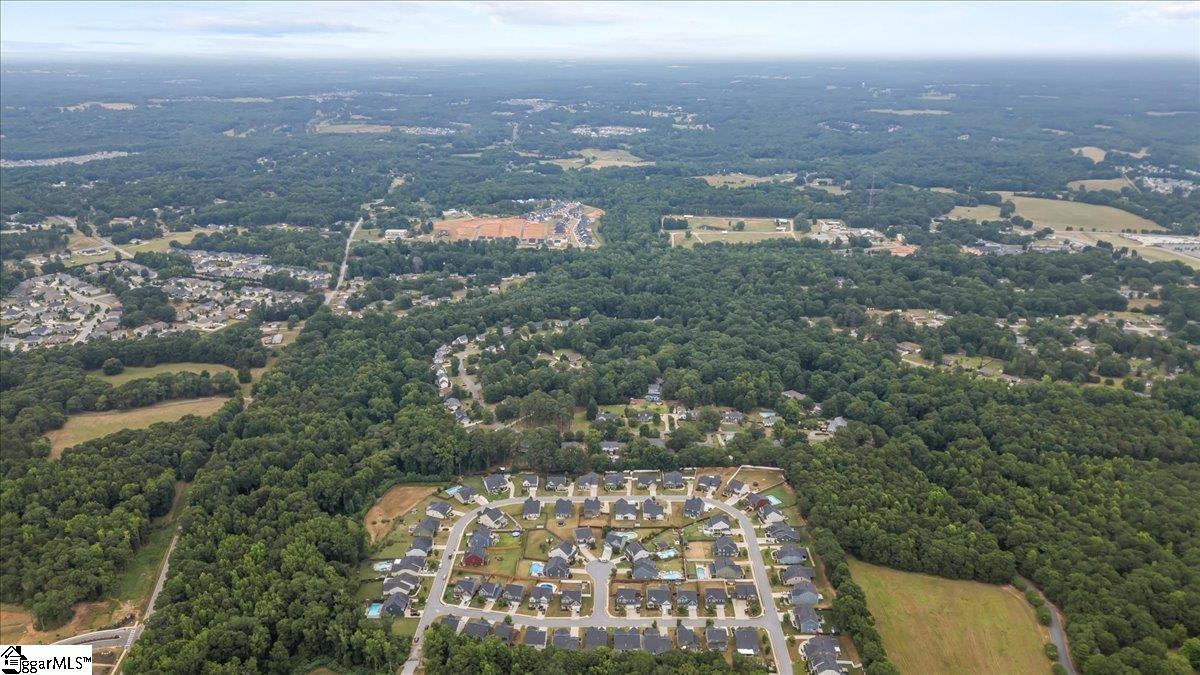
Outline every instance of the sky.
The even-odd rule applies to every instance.
[[[1106,56],[1183,57],[1200,60],[1200,0],[1157,2],[823,2],[801,3],[737,2],[451,2],[22,2],[0,1],[0,57],[9,60],[104,60],[133,61],[167,57],[206,58],[436,59],[731,60],[878,57],[914,58],[943,57]]]

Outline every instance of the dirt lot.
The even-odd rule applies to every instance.
[[[364,518],[364,527],[367,531],[370,543],[373,543],[391,530],[394,519],[406,513],[422,500],[436,492],[437,488],[433,486],[413,485],[397,485],[387,491],[368,511]]]
[[[18,606],[6,603],[0,610],[0,639],[5,643],[30,644],[48,644],[67,637],[113,626],[123,618],[138,614],[138,609],[133,602],[119,603],[107,600],[93,602],[79,603],[74,606],[74,617],[67,624],[49,631],[38,631],[34,627],[32,614]]]
[[[1093,146],[1086,146],[1071,149],[1073,154],[1080,155],[1089,159],[1094,163],[1099,163],[1105,160],[1107,153],[1104,149]]]
[[[545,224],[533,224],[520,217],[507,217],[503,218],[469,218],[438,221],[434,225],[434,236],[447,236],[451,241],[470,240],[480,238],[523,237],[528,226],[531,230],[540,229],[544,230]]]
[[[766,176],[759,176],[737,172],[726,174],[716,174],[699,176],[712,187],[725,187],[738,188],[763,183],[778,183],[795,181],[796,173],[783,173]]]

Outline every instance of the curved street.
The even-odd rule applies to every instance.
[[[452,527],[416,630],[410,656],[402,671],[406,675],[412,675],[419,667],[423,633],[433,621],[447,614],[468,618],[479,618],[498,621],[511,615],[505,612],[446,604],[442,599],[453,569],[453,560],[458,551],[467,528],[486,507],[501,508],[521,504],[525,497],[511,497],[492,501],[476,507],[457,520]],[[764,630],[769,637],[777,673],[791,675],[793,670],[778,610],[775,605],[767,571],[753,523],[746,514],[724,502],[700,496],[709,509],[718,509],[735,518],[741,526],[753,577],[761,601],[762,613],[759,617],[712,619],[716,627],[752,627]],[[521,624],[543,628],[572,627],[648,627],[663,617],[616,618],[607,611],[608,583],[614,566],[608,562],[596,560],[588,563],[585,568],[593,580],[593,612],[585,617],[538,617],[521,615],[515,619]],[[703,627],[709,619],[705,617],[685,617],[677,619],[687,627]],[[562,497],[579,504],[588,498],[583,495],[561,497],[556,495],[551,497],[534,497],[547,505]],[[657,495],[658,500],[681,504],[691,495]],[[626,497],[621,495],[599,496],[601,502],[611,503]]]

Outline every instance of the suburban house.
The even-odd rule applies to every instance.
[[[647,489],[649,488],[658,482],[658,472],[643,472],[638,474],[637,473],[636,481],[637,487],[641,489]]]
[[[564,579],[570,577],[570,565],[566,560],[560,557],[552,557],[545,565],[542,572],[542,577],[557,579]]]
[[[709,474],[698,477],[696,484],[697,490],[702,490],[709,491],[714,490],[720,486],[721,482],[721,478],[716,475]]]
[[[747,489],[747,486],[741,480],[729,480],[722,492],[722,494],[729,497],[743,494]]]
[[[748,492],[743,499],[749,509],[758,509],[762,506],[770,503],[766,497],[756,492]]]
[[[661,379],[648,385],[647,392],[644,398],[648,401],[657,403],[662,401]]]
[[[487,564],[488,558],[486,551],[482,548],[477,547],[473,548],[469,548],[463,557],[463,564],[467,566],[481,566]]]
[[[487,527],[483,525],[478,525],[473,531],[468,539],[468,547],[472,547],[476,546],[485,548],[493,545],[496,541],[496,537],[492,531]]]
[[[550,475],[547,477],[546,486],[547,490],[559,492],[565,492],[568,488],[568,482],[566,479],[565,475],[558,474],[560,475]]]
[[[533,627],[527,627],[522,639],[522,645],[541,649],[545,647],[547,643],[547,634],[545,630]]]
[[[838,416],[827,422],[826,429],[827,433],[832,434],[848,425],[848,421],[842,416]]]
[[[492,507],[487,507],[482,512],[479,518],[480,523],[492,529],[499,529],[505,526],[507,522],[507,516],[503,512],[496,508]]]
[[[737,653],[746,656],[755,656],[759,654],[760,650],[760,642],[757,630],[752,628],[734,628],[734,642]]]
[[[766,527],[766,534],[769,539],[778,542],[790,542],[794,543],[800,541],[800,534],[796,529],[784,523],[776,523]]]
[[[684,516],[690,518],[698,518],[704,513],[704,501],[698,497],[691,497],[684,502],[682,511]]]
[[[651,610],[662,609],[670,610],[671,604],[671,598],[669,590],[665,587],[650,587],[646,589],[646,607]]]
[[[615,603],[619,606],[629,607],[630,606],[641,606],[641,596],[637,589],[633,588],[625,587],[616,590],[615,596]]]
[[[575,589],[563,589],[560,595],[560,608],[566,611],[577,611],[582,605],[582,590],[577,588]]]
[[[440,522],[434,518],[426,516],[411,528],[410,532],[415,536],[424,537],[435,537],[440,527]]]
[[[613,510],[615,520],[635,520],[637,517],[637,508],[635,504],[621,497],[614,505]]]
[[[635,540],[627,540],[624,544],[623,551],[625,555],[631,563],[649,557],[650,553],[641,543]]]
[[[619,490],[624,488],[625,482],[624,476],[618,472],[606,472],[604,476],[603,483],[605,489],[611,491]]]
[[[588,472],[577,479],[576,484],[581,489],[589,490],[593,487],[597,486],[599,482],[599,475],[594,472]]]
[[[641,636],[637,629],[633,628],[625,629],[617,628],[614,634],[613,650],[617,652],[626,652],[639,650],[641,647]]]
[[[499,621],[494,628],[493,633],[496,637],[510,647],[515,644],[517,632],[515,628],[510,625]]]
[[[614,554],[621,552],[628,540],[633,538],[633,533],[613,531],[605,536],[605,545],[610,548]]]
[[[790,565],[779,573],[780,582],[786,585],[790,586],[795,584],[802,580],[811,582],[814,577],[814,572],[813,568],[801,565]]]
[[[741,568],[729,558],[725,557],[717,557],[710,565],[710,574],[712,578],[727,579],[738,579],[743,578],[743,572]]]
[[[462,600],[468,600],[474,596],[478,589],[479,582],[476,579],[468,577],[460,580],[454,585],[452,594],[455,599]]]
[[[740,582],[735,584],[732,595],[736,600],[753,601],[757,601],[759,596],[756,586],[751,582]]]
[[[384,580],[382,592],[384,595],[405,594],[411,593],[419,584],[419,580],[412,572],[407,572],[403,574],[389,577]]]
[[[719,606],[723,606],[728,603],[728,596],[725,589],[720,587],[712,587],[704,589],[704,601],[706,606],[710,607]]]
[[[529,497],[522,504],[522,518],[526,520],[537,520],[541,515],[541,503],[539,500]]]
[[[739,552],[739,546],[729,535],[723,535],[714,540],[712,547],[712,553],[714,557],[736,557]]]
[[[792,544],[788,544],[774,551],[772,555],[776,563],[786,565],[802,564],[808,560],[808,551],[803,547]]]
[[[662,482],[664,489],[683,489],[685,485],[682,473],[678,471],[668,471],[663,474]]]
[[[584,518],[594,518],[600,515],[602,507],[602,502],[597,498],[593,497],[591,498],[585,499],[582,510]]]
[[[606,423],[615,422],[619,419],[615,414],[606,411],[602,411],[597,414],[594,421],[597,423]]]
[[[389,616],[402,616],[406,614],[410,606],[411,602],[410,596],[405,593],[397,593],[390,596],[385,600],[381,609],[382,613]]]
[[[424,557],[420,556],[406,556],[398,561],[394,561],[390,570],[391,574],[396,574],[408,571],[416,573],[421,571],[425,568],[426,562]]]
[[[464,504],[473,503],[478,493],[472,488],[468,486],[459,486],[454,495],[455,499]]]
[[[792,586],[788,595],[788,600],[790,605],[816,605],[820,600],[820,596],[815,586],[811,581],[801,580]]]
[[[555,629],[551,637],[551,645],[557,649],[575,651],[579,649],[581,642],[579,637],[572,636],[569,629],[565,628]]]
[[[569,499],[561,498],[556,500],[554,508],[554,517],[558,520],[564,520],[571,517],[574,512],[573,504]]]
[[[786,521],[786,515],[776,506],[768,502],[767,504],[758,508],[758,515],[761,521],[765,524],[772,524]]]
[[[698,594],[696,590],[680,588],[676,587],[675,592],[674,606],[679,607],[695,607],[698,603]]]
[[[497,493],[509,490],[509,482],[507,476],[492,474],[484,477],[483,482],[484,489],[490,493]]]
[[[723,514],[718,514],[711,516],[702,529],[705,534],[709,536],[713,536],[730,533],[731,528],[730,523],[727,517]]]
[[[505,586],[501,597],[509,603],[518,604],[524,599],[526,589],[524,585],[515,583],[510,583]]]
[[[433,547],[433,542],[431,538],[427,537],[414,537],[410,544],[405,556],[410,556],[425,557],[429,555]]]
[[[540,481],[537,474],[524,474],[521,478],[521,487],[527,490],[536,489],[539,485]]]
[[[480,587],[477,595],[487,600],[495,600],[499,598],[502,592],[502,588],[498,583],[490,582],[483,582]]]
[[[805,397],[801,392],[791,389],[782,392],[782,396],[788,399],[796,401],[800,401]]]
[[[710,651],[715,651],[724,652],[728,647],[728,633],[726,628],[709,627],[705,629],[705,637],[707,646]]]
[[[543,610],[548,607],[553,595],[553,591],[549,586],[537,585],[530,592],[528,605],[530,608]]]
[[[643,558],[634,561],[632,566],[631,577],[635,580],[643,581],[657,579],[658,577],[658,571],[656,565],[650,559]]]
[[[583,639],[584,648],[589,650],[608,646],[609,636],[607,631],[600,628],[589,627],[585,630]]]
[[[578,549],[575,543],[570,540],[563,539],[558,545],[551,549],[548,553],[549,558],[562,558],[568,562],[573,561],[576,556]]]
[[[745,415],[738,411],[726,411],[722,417],[722,423],[741,425],[745,420]]]
[[[646,499],[642,504],[642,513],[644,519],[655,520],[663,520],[666,516],[665,507],[652,499]]]
[[[844,671],[836,661],[840,650],[837,642],[837,638],[829,636],[817,636],[805,643],[801,650],[807,664],[809,675],[841,675]]]
[[[653,655],[663,654],[670,649],[670,641],[666,636],[659,633],[657,628],[648,627],[644,629],[642,639],[642,649],[647,652]]]
[[[446,615],[440,621],[440,625],[448,628],[452,632],[457,632],[458,625],[460,621],[460,618],[453,615]]]
[[[453,512],[453,508],[449,503],[441,501],[435,501],[428,505],[425,512],[427,516],[435,518],[440,520],[449,517]]]
[[[679,626],[676,630],[676,642],[679,649],[683,651],[693,651],[699,648],[699,638],[694,630],[685,626]]]
[[[617,457],[626,444],[624,442],[612,441],[600,441],[599,446],[602,452],[611,457]]]
[[[578,546],[589,546],[594,545],[596,540],[592,529],[588,527],[578,527],[574,529],[573,537]]]
[[[798,605],[793,607],[791,614],[791,619],[794,627],[802,633],[815,633],[819,632],[822,622],[821,616],[809,605]]]

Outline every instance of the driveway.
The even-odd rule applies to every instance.
[[[410,657],[401,671],[406,675],[415,674],[419,664],[424,630],[442,615],[451,614],[469,619],[480,618],[492,621],[502,621],[506,613],[447,604],[442,599],[451,574],[454,556],[468,527],[486,507],[480,506],[473,509],[453,525],[416,631]],[[600,560],[587,562],[585,569],[593,582],[593,612],[585,617],[546,617],[520,616],[516,618],[519,623],[540,628],[576,627],[583,626],[605,628],[632,627],[650,627],[658,618],[649,616],[634,618],[612,616],[608,610],[608,589],[613,563]],[[752,618],[738,618],[728,617],[712,619],[716,627],[752,627],[764,630],[768,634],[778,673],[792,675],[793,670],[778,610],[773,602],[763,601],[763,615]],[[721,510],[738,521],[741,526],[759,598],[770,599],[772,591],[753,523],[745,513],[723,502],[701,497],[709,508]],[[520,504],[524,498],[511,497],[490,502],[488,506],[499,508]],[[704,627],[709,619],[705,617],[680,618],[682,625],[696,628]],[[659,496],[661,501],[681,503],[688,499],[687,495]],[[622,497],[614,495],[599,497],[602,502],[614,502]],[[576,503],[583,503],[585,496],[565,497]],[[551,503],[560,497],[538,497],[545,503]]]

